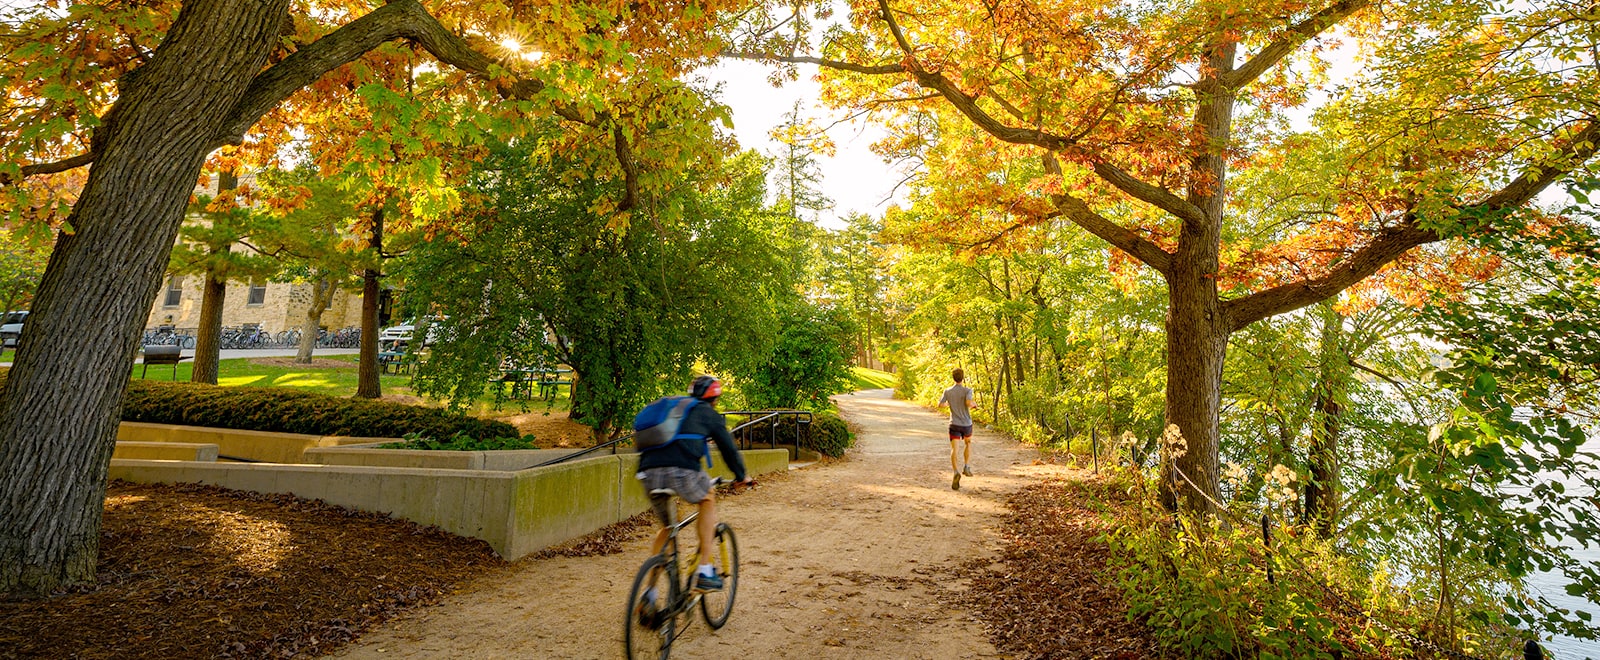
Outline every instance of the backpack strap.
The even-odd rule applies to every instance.
[[[686,420],[691,410],[702,401],[691,396],[685,398],[689,403],[678,412],[680,419],[680,430],[682,422]],[[672,439],[674,442],[681,439],[703,441],[707,441],[708,436],[705,434],[679,432],[674,435]],[[706,446],[704,457],[708,468],[714,467],[713,461],[710,448]]]

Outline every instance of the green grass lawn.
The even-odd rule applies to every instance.
[[[862,367],[851,367],[852,373],[851,377],[852,387],[856,390],[891,388],[895,387],[897,379],[894,374],[878,370]]]
[[[0,351],[0,362],[11,362],[14,354],[14,349],[5,349]]]
[[[349,367],[335,368],[320,366],[284,366],[256,364],[249,358],[226,359],[219,363],[218,386],[284,387],[342,397],[353,396],[357,388],[358,371],[354,366],[360,356],[353,354],[342,355],[318,356],[318,360],[329,360],[347,363]],[[568,392],[564,388],[553,402],[534,400],[525,402],[508,399],[502,402],[500,411],[494,411],[495,395],[492,388],[471,404],[466,412],[478,417],[491,417],[522,412],[524,403],[529,410],[542,411],[549,405],[552,412],[568,410]],[[379,385],[385,395],[416,395],[410,386],[412,375],[382,374]],[[146,378],[153,380],[171,380],[173,367],[156,365],[150,367]],[[177,366],[176,381],[188,382],[193,370],[192,360],[186,360]],[[132,378],[139,378],[145,366],[136,362],[131,373]],[[443,405],[438,402],[428,401],[433,405]]]
[[[345,368],[285,367],[254,364],[250,358],[224,359],[219,364],[218,384],[224,386],[286,387],[338,396],[351,396],[356,392],[358,372],[353,366]],[[383,392],[410,394],[410,375],[383,374],[380,381]],[[153,380],[172,380],[173,366],[150,366],[146,378]],[[176,381],[186,382],[190,379],[193,368],[192,360],[186,360],[176,366]],[[135,363],[131,373],[132,378],[139,378],[145,370],[145,365]],[[356,358],[352,356],[329,356],[329,359]]]

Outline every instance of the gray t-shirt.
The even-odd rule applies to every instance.
[[[969,406],[973,393],[971,389],[960,384],[956,384],[944,391],[939,403],[949,405],[950,411],[950,424],[956,426],[971,426],[973,422],[970,413]]]

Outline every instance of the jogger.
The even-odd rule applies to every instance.
[[[970,467],[973,424],[970,411],[976,405],[973,399],[973,390],[963,385],[964,371],[958,368],[952,372],[953,386],[944,391],[938,405],[950,407],[950,416],[949,435],[951,443],[950,458],[953,472],[952,489],[959,490],[962,475],[973,476]],[[958,448],[958,441],[964,446]],[[961,456],[959,465],[958,454]]]

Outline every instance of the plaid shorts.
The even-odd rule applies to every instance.
[[[676,467],[658,467],[644,470],[636,474],[647,493],[660,489],[670,489],[686,502],[697,503],[705,500],[712,487],[710,475],[700,470],[692,470]],[[662,518],[664,525],[667,521],[663,514],[663,509],[657,507],[657,515]],[[671,505],[670,498],[662,498],[667,506]]]

